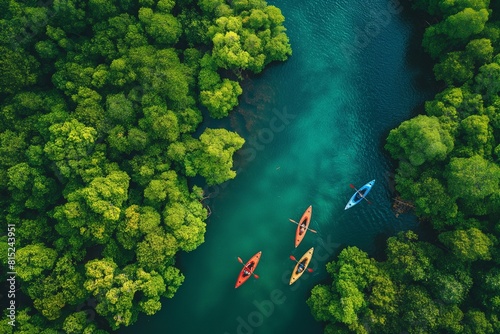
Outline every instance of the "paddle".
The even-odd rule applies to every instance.
[[[290,259],[298,263],[299,263],[293,255],[290,255]],[[315,271],[311,268],[307,268],[308,272],[312,272]]]
[[[257,279],[259,279],[259,276],[252,272],[254,271],[252,270],[249,272]],[[245,268],[246,266],[246,265],[240,257],[238,257],[238,260],[242,265],[243,263]]]
[[[350,187],[355,190],[356,190],[357,194],[358,192],[363,200],[364,198],[368,203],[369,204],[373,204],[364,196],[363,195],[358,189],[356,189],[356,187],[352,184],[350,184]]]
[[[299,224],[299,223],[292,219],[289,219],[290,222],[297,224]],[[306,229],[314,233],[317,233],[317,231],[309,228]]]

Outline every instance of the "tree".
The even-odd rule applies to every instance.
[[[94,22],[94,20],[98,22],[114,16],[118,14],[118,9],[114,3],[106,1],[100,0],[89,0],[88,7],[90,16]]]
[[[104,117],[105,112],[101,104],[102,96],[92,89],[85,87],[80,87],[76,94],[72,95],[72,99],[77,103],[74,114],[75,119],[87,126],[91,127],[97,130],[99,133],[103,131],[105,126]]]
[[[500,180],[500,168],[495,164],[490,162],[478,155],[467,158],[452,158],[449,163],[447,175],[448,185],[449,190],[454,196],[465,199],[478,200],[482,199],[498,191],[498,183]]]
[[[26,208],[33,209],[41,209],[45,206],[52,204],[58,199],[58,195],[56,192],[56,184],[54,180],[45,176],[43,172],[39,169],[32,168],[28,164],[23,162],[11,167],[7,170],[8,188],[10,191],[13,198],[14,199],[22,203]]]
[[[235,151],[242,147],[244,143],[243,139],[237,135],[224,129],[206,129],[200,137],[200,147],[191,155],[192,165],[198,174],[204,177],[209,185],[221,183],[236,176],[236,172],[232,170],[232,157]]]
[[[72,314],[65,318],[63,325],[63,329],[66,333],[70,334],[74,334],[83,333],[85,328],[87,327],[87,313],[84,311],[79,311],[79,312],[72,313]]]
[[[56,251],[50,248],[46,248],[44,244],[30,244],[17,250],[16,257],[16,272],[21,279],[27,282],[34,280],[48,270],[52,269],[57,257]]]
[[[491,269],[485,273],[481,273],[481,279],[478,285],[481,290],[479,294],[483,305],[492,313],[497,312],[500,307],[500,271],[498,267]]]
[[[148,186],[144,189],[144,197],[149,200],[153,202],[163,202],[168,198],[169,201],[176,201],[180,199],[182,195],[181,184],[182,181],[178,179],[177,174],[173,171],[169,171],[167,172],[163,172],[159,177],[154,179],[150,181]]]
[[[424,174],[417,180],[409,180],[408,187],[401,182],[398,186],[398,190],[405,194],[406,197],[414,199],[415,206],[417,214],[422,217],[432,217],[434,227],[439,228],[441,222],[447,222],[452,223],[458,212],[458,208],[455,201],[446,188],[439,180],[431,176]]]
[[[440,317],[439,325],[440,329],[448,333],[462,333],[464,329],[463,320],[464,314],[460,308],[456,305],[447,306],[439,305]]]
[[[44,150],[48,158],[54,162],[59,172],[65,177],[70,177],[79,167],[81,159],[86,157],[93,148],[94,143],[96,139],[97,133],[95,129],[84,125],[73,118],[71,121],[55,124],[49,127],[50,135],[50,139],[45,145]]]
[[[7,167],[13,166],[20,162],[24,160],[24,153],[27,147],[24,133],[19,133],[9,130],[5,130],[0,133],[0,163],[4,168]]]
[[[483,312],[476,310],[471,310],[465,314],[464,322],[465,324],[463,332],[467,334],[479,333],[484,334],[490,334],[495,332],[492,324],[488,320]]]
[[[90,182],[89,186],[80,190],[67,198],[71,200],[79,198],[83,199],[91,210],[96,213],[101,214],[105,219],[114,220],[119,220],[121,211],[120,207],[127,198],[130,177],[124,172],[120,171],[114,171],[109,173],[106,177],[99,177],[95,178]]]
[[[475,79],[476,83],[475,87],[479,91],[484,94],[489,101],[493,96],[497,95],[500,91],[500,65],[497,63],[492,63],[490,64],[485,64],[479,68],[479,72]]]
[[[316,320],[324,322],[329,321],[332,319],[337,320],[333,316],[329,311],[329,306],[334,302],[334,298],[338,295],[332,293],[331,289],[326,285],[315,285],[311,291],[311,296],[308,298],[307,303],[310,308],[313,315]]]
[[[467,230],[459,230],[444,232],[439,235],[439,240],[448,247],[449,247],[455,256],[463,261],[490,260],[491,258],[491,249],[494,243],[491,239],[477,228],[471,228]]]
[[[425,161],[444,160],[453,148],[453,138],[448,131],[444,129],[437,118],[433,116],[428,116],[420,115],[410,120],[405,121],[396,129],[390,131],[385,147],[391,154],[394,158],[403,159],[408,159],[410,163],[416,166],[422,165]]]
[[[197,248],[204,240],[204,234],[206,230],[206,225],[203,220],[207,217],[207,213],[202,204],[198,201],[186,201],[182,203],[177,202],[167,205],[163,213],[164,219],[166,226],[172,229],[172,232],[178,243],[180,249],[187,251],[191,251]]]
[[[105,295],[108,290],[112,287],[114,277],[117,269],[117,265],[109,258],[102,259],[96,259],[90,261],[85,264],[85,271],[87,279],[84,284],[85,289],[95,295]]]
[[[490,0],[457,0],[453,1],[437,1],[441,10],[442,10],[445,15],[449,15],[454,14],[467,8],[471,8],[477,10],[488,8]]]
[[[16,230],[16,236],[21,244],[38,243],[44,243],[49,241],[51,232],[53,232],[51,226],[46,217],[42,217],[37,219],[24,219],[20,221],[20,225]]]
[[[466,149],[471,151],[470,155],[481,155],[479,156],[489,155],[492,149],[491,145],[487,145],[489,141],[493,139],[493,136],[489,127],[489,120],[488,116],[484,115],[471,115],[461,121],[460,126],[464,138],[465,144]]]
[[[14,51],[4,46],[0,46],[0,52],[2,56],[0,60],[0,73],[3,73],[0,77],[0,94],[6,94],[4,93],[12,94],[17,92],[24,88],[32,85],[36,83],[39,75],[39,67],[40,65],[33,56],[28,54],[22,50]]]
[[[417,0],[413,7],[417,8],[422,9],[428,12],[429,14],[434,15],[442,14],[440,8],[441,1],[437,0]]]
[[[448,36],[440,32],[439,26],[430,26],[425,30],[422,45],[426,51],[430,54],[432,58],[438,58],[442,56],[446,51],[452,48],[453,44],[448,38]]]
[[[463,10],[455,14],[448,16],[442,23],[438,24],[440,31],[453,39],[465,40],[471,36],[479,33],[483,30],[489,16],[488,10],[484,8],[477,10],[470,8],[464,8]]]
[[[458,279],[458,275],[454,274],[447,274],[440,272],[434,272],[432,279],[433,283],[430,284],[430,288],[435,296],[437,296],[443,303],[448,304],[453,304],[460,305],[466,298],[470,289],[472,284],[472,280],[464,282]]]
[[[150,134],[152,132],[153,138],[157,138],[166,140],[172,142],[177,140],[179,136],[180,132],[179,127],[179,123],[177,117],[174,112],[158,106],[154,106],[143,109],[145,117],[139,121],[140,127],[144,130],[150,129]]]
[[[116,329],[121,325],[130,325],[137,317],[138,311],[132,302],[137,289],[137,283],[131,278],[134,277],[135,267],[125,267],[123,271],[119,270],[116,264],[111,259],[106,258],[89,261],[85,266],[87,279],[84,284],[85,288],[95,296],[98,300],[98,304],[96,308],[97,313],[107,318],[112,328]]]
[[[137,205],[132,205],[125,210],[125,219],[120,221],[117,230],[117,239],[125,249],[133,249],[142,236],[145,234],[154,232],[160,224],[161,215],[153,208],[145,206],[141,207]]]
[[[374,260],[368,258],[367,254],[354,247],[348,247],[339,254],[338,261],[327,264],[327,270],[332,276],[333,282],[331,286],[321,285],[314,287],[307,302],[317,320],[343,324],[353,331],[358,332],[364,317],[369,316],[371,325],[384,325],[388,315],[395,312],[397,294],[394,286],[386,273],[377,267]]]
[[[417,241],[418,237],[414,232],[409,231],[405,233],[401,233],[394,237],[389,238],[387,242],[387,262],[391,276],[399,281],[405,282],[420,281],[427,279],[433,269],[433,262],[440,254],[437,248],[427,243]]]
[[[111,94],[106,96],[106,115],[110,122],[114,124],[118,123],[125,126],[130,126],[135,120],[136,115],[134,110],[132,101],[127,98],[122,92],[118,94]]]
[[[402,316],[403,328],[407,329],[409,333],[427,333],[435,331],[439,322],[439,309],[426,290],[416,286],[409,286],[405,289],[402,304]]]
[[[161,269],[164,265],[170,261],[178,250],[178,244],[174,236],[167,234],[162,228],[156,228],[150,233],[146,234],[143,240],[137,244],[136,252],[137,260],[139,266],[149,270],[156,270]]]
[[[57,330],[52,328],[46,328],[47,321],[43,317],[38,314],[33,314],[33,309],[28,307],[16,310],[16,318],[15,327],[7,323],[11,320],[7,317],[2,317],[0,324],[0,331],[7,334],[16,333],[30,333],[53,334],[57,334]]]
[[[492,60],[494,50],[490,39],[483,38],[479,39],[475,39],[470,41],[466,46],[466,50],[465,52],[468,57],[473,60],[475,64],[480,65],[490,63]]]
[[[227,79],[223,79],[221,83],[217,85],[211,90],[205,90],[200,93],[200,100],[203,105],[206,106],[209,111],[211,117],[216,118],[222,118],[227,116],[229,112],[238,104],[238,98],[242,91],[241,87],[238,82]]]
[[[241,44],[241,38],[235,31],[229,31],[224,34],[222,33],[217,33],[213,38],[214,49],[213,50],[213,56],[219,66],[226,69],[248,68],[251,56],[246,50],[244,50]]]
[[[83,276],[75,267],[75,263],[69,254],[66,254],[59,258],[50,274],[41,276],[32,283],[27,289],[29,296],[33,299],[35,308],[44,315],[47,319],[52,320],[59,319],[63,314],[62,309],[67,305],[75,306],[86,298],[89,294],[82,287],[84,281]]]
[[[80,0],[71,0],[67,1],[63,0],[55,0],[53,6],[55,13],[54,20],[59,23],[64,30],[65,31],[77,34],[81,32],[85,29],[86,25],[85,14],[85,9],[86,3]]]
[[[139,11],[139,19],[145,26],[147,33],[159,43],[168,46],[174,45],[178,40],[182,32],[180,23],[178,21],[172,14],[166,13],[154,13],[152,9],[143,7]]]
[[[451,52],[446,55],[444,60],[434,66],[434,70],[435,76],[437,80],[442,80],[449,86],[459,86],[465,83],[469,80],[473,78],[474,74],[474,65],[472,61],[464,55],[464,52]]]
[[[190,133],[195,132],[198,126],[202,121],[202,114],[198,109],[194,108],[187,108],[177,113],[176,115],[179,120],[179,129],[180,133]]]

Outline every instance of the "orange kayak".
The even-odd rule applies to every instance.
[[[295,247],[299,247],[298,246],[304,237],[307,231],[307,229],[310,223],[312,214],[312,206],[311,204],[303,214],[299,222],[296,230],[295,243]]]
[[[261,256],[262,251],[260,251],[254,255],[244,266],[241,270],[235,285],[235,288],[237,288],[247,281],[249,277],[251,277],[257,266]]]
[[[313,247],[307,251],[296,264],[292,273],[289,284],[293,284],[296,280],[302,276],[302,275],[306,270],[312,258],[314,247]]]

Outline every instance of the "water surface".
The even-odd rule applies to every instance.
[[[322,333],[322,326],[314,321],[305,302],[313,286],[328,278],[323,266],[345,246],[354,245],[372,254],[376,253],[379,243],[398,231],[416,228],[417,223],[414,217],[407,215],[396,218],[390,209],[391,198],[390,173],[393,168],[382,146],[389,130],[410,117],[431,93],[425,78],[431,78],[431,71],[411,60],[414,25],[406,19],[410,11],[401,7],[397,14],[388,0],[289,0],[269,2],[282,8],[293,49],[293,55],[287,62],[273,65],[260,76],[246,81],[240,106],[227,123],[248,141],[236,157],[237,178],[218,187],[209,188],[213,195],[208,203],[212,211],[208,223],[205,243],[191,253],[179,255],[178,266],[187,278],[174,298],[164,302],[163,309],[152,317],[141,316],[137,324],[119,332],[132,334],[137,332],[195,334],[253,333],[264,334],[287,333]],[[299,257],[311,247],[315,247],[312,275],[307,273],[293,286],[287,284],[294,264],[288,256]],[[251,279],[238,289],[233,289],[240,267],[237,256],[246,260],[259,251],[263,252],[257,271],[259,279]],[[308,232],[300,247],[294,248],[295,225],[289,222],[289,218],[297,220],[309,205],[313,205],[312,227],[318,234]],[[349,185],[361,186],[372,179],[377,180],[368,198],[372,204],[363,202],[345,212],[344,207],[353,192]]]

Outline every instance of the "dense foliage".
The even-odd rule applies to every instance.
[[[445,84],[445,89],[425,104],[425,114],[406,121],[389,133],[385,147],[398,162],[395,187],[403,198],[414,203],[417,216],[430,228],[425,243],[412,231],[388,239],[385,261],[377,262],[355,246],[344,249],[336,260],[326,266],[333,280],[331,284],[314,286],[308,303],[315,318],[326,323],[326,333],[500,333],[500,269],[498,243],[500,235],[500,9],[498,2],[483,0],[416,0],[414,4],[415,9],[424,10],[430,15],[424,20],[435,23],[425,30],[423,46],[436,62],[434,69],[435,77]]]
[[[151,315],[161,309],[160,297],[172,297],[184,278],[174,264],[177,251],[191,251],[203,242],[207,212],[201,201],[206,194],[193,182],[215,184],[234,178],[232,154],[244,144],[241,137],[224,129],[199,129],[204,106],[213,118],[223,118],[237,103],[242,90],[239,83],[242,71],[260,72],[269,62],[285,60],[291,53],[280,10],[262,0],[156,0],[122,1],[84,0],[24,1],[0,1],[0,217],[4,225],[0,242],[1,254],[8,254],[7,224],[15,225],[15,268],[18,283],[16,333],[98,333],[132,324],[141,312]],[[4,316],[0,325],[0,333],[13,333]],[[96,321],[87,321],[91,303],[95,309]],[[2,267],[7,269],[7,259],[2,255]],[[6,272],[2,270],[1,281],[6,283]]]

